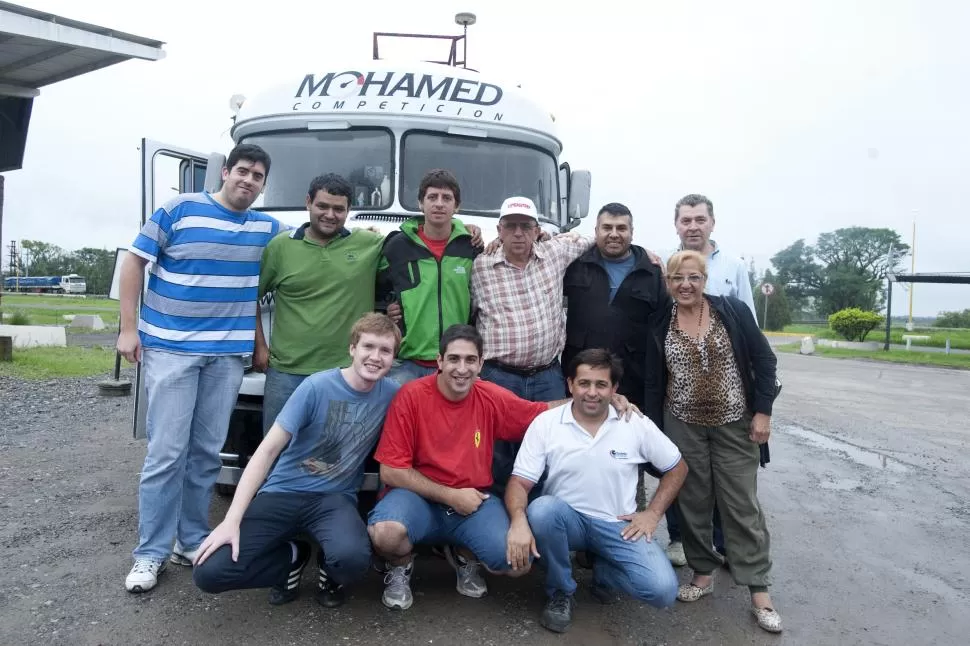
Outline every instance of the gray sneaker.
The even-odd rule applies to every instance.
[[[487,586],[481,573],[481,563],[477,560],[469,560],[459,555],[453,546],[444,546],[444,553],[447,561],[456,572],[457,576],[456,590],[462,595],[473,598],[481,598],[487,594]]]
[[[677,541],[669,543],[669,544],[665,551],[668,558],[673,566],[678,567],[686,565],[687,561],[682,542]]]
[[[385,588],[382,598],[383,604],[390,609],[408,610],[413,602],[413,596],[410,587],[410,580],[413,570],[413,562],[405,566],[391,566],[384,579]]]

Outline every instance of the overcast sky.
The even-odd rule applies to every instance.
[[[172,0],[160,4],[99,0],[20,0],[19,4],[165,42],[166,57],[158,62],[131,61],[44,88],[35,101],[23,170],[7,173],[3,239],[42,239],[67,248],[128,246],[137,229],[139,214],[139,139],[146,137],[204,152],[222,151],[230,121],[229,98],[277,79],[321,71],[337,58],[370,59],[372,31],[461,32],[452,20],[456,11],[475,11],[479,21],[469,31],[469,65],[502,83],[519,82],[547,103],[561,129],[565,161],[593,172],[592,210],[609,201],[625,202],[635,214],[635,242],[658,251],[674,248],[673,205],[684,193],[703,192],[715,202],[715,238],[725,250],[754,259],[760,272],[773,254],[798,239],[847,226],[893,227],[909,241],[914,217],[917,223],[917,271],[969,271],[965,190],[970,182],[970,47],[970,3],[960,0],[819,0],[796,2],[595,2],[573,11],[566,2],[432,1],[305,4],[288,0],[261,3]],[[970,307],[970,286],[917,286],[915,315]],[[592,232],[592,216],[578,230]]]

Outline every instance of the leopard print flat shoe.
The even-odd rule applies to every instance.
[[[679,586],[677,597],[678,600],[684,602],[695,602],[703,597],[713,593],[714,589],[714,580],[712,579],[709,585],[702,587],[690,583]]]

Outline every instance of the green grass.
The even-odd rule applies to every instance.
[[[894,363],[900,363],[966,369],[970,369],[970,354],[946,354],[934,352],[926,352],[899,350],[881,351],[864,351],[841,348],[834,348],[815,346],[815,354],[819,356],[843,359],[861,359]],[[788,353],[799,353],[799,344],[785,344],[776,346],[776,350]]]
[[[905,344],[905,340],[901,337],[908,334],[919,335],[929,335],[930,339],[923,341],[914,341],[913,346],[945,347],[948,336],[951,342],[951,348],[958,349],[970,349],[970,329],[915,328],[912,332],[908,332],[901,324],[894,324],[891,331],[891,343],[898,344]],[[793,324],[784,328],[784,333],[814,335],[818,338],[831,339],[842,339],[839,335],[826,326]],[[881,327],[869,333],[866,339],[868,341],[883,341],[885,337],[885,328]]]
[[[79,377],[110,373],[114,370],[115,350],[98,347],[56,347],[14,348],[12,362],[0,362],[0,376],[9,376],[32,380],[41,380],[68,377]]]
[[[2,296],[0,311],[5,312],[4,323],[11,324],[10,318],[15,314],[21,313],[27,316],[31,325],[69,325],[69,321],[64,319],[64,315],[75,315],[88,314],[100,316],[108,330],[117,330],[119,318],[119,302],[108,299],[99,299],[64,297],[45,295],[40,296],[14,295],[6,294]]]
[[[39,295],[35,296],[31,295],[4,293],[2,297],[2,307],[29,307],[39,304],[56,306],[66,308],[74,307],[86,309],[93,308],[111,310],[117,310],[119,306],[118,301],[105,298],[82,298],[73,296]]]

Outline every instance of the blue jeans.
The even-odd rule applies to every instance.
[[[139,488],[139,544],[133,552],[135,558],[166,559],[171,554],[173,538],[186,550],[196,549],[209,533],[208,515],[212,491],[221,467],[220,452],[225,443],[230,418],[243,377],[244,368],[242,356],[213,356],[183,355],[145,348],[143,352],[143,368],[147,399],[147,453],[142,470]]]
[[[397,381],[402,386],[411,380],[438,373],[438,367],[426,367],[407,359],[395,359],[394,363],[387,376]]]
[[[501,386],[526,400],[539,402],[560,400],[566,398],[565,383],[560,365],[557,360],[550,368],[528,377],[509,372],[490,362],[486,362],[481,373],[481,378]],[[513,470],[515,459],[521,443],[496,440],[494,444],[493,463],[493,485],[490,490],[499,497],[504,497],[505,488]],[[530,501],[541,495],[541,488],[545,481],[544,475],[530,493]]]
[[[566,398],[565,382],[560,364],[557,360],[548,368],[531,376],[523,376],[506,370],[487,360],[480,375],[482,379],[496,383],[526,400],[539,402],[560,400]]]
[[[325,494],[310,492],[269,492],[256,495],[241,520],[238,559],[233,561],[231,545],[221,546],[202,564],[194,568],[193,577],[195,583],[203,591],[216,594],[230,590],[270,587],[285,582],[291,569],[292,552],[289,542],[306,532],[319,544],[318,563],[335,582],[344,586],[359,582],[366,574],[371,562],[371,544],[353,496],[339,493]]]
[[[510,522],[502,500],[493,495],[484,500],[476,511],[468,516],[464,516],[442,504],[427,500],[409,490],[397,488],[390,490],[369,513],[368,526],[381,522],[395,522],[405,526],[410,544],[453,545],[467,547],[490,571],[497,572],[509,569],[506,546]]]
[[[592,518],[576,511],[563,501],[553,496],[543,495],[528,505],[527,514],[540,556],[539,563],[546,571],[545,591],[550,598],[557,590],[572,596],[577,586],[572,574],[570,551],[588,551],[594,553],[593,575],[596,582],[609,588],[621,591],[654,607],[668,607],[674,603],[678,588],[677,577],[666,555],[655,540],[649,542],[643,537],[635,541],[625,541],[620,532],[628,523],[621,521],[613,522]]]
[[[299,375],[282,372],[270,367],[265,372],[263,403],[262,429],[264,438],[269,431],[286,402],[299,385],[305,380],[308,375]]]

